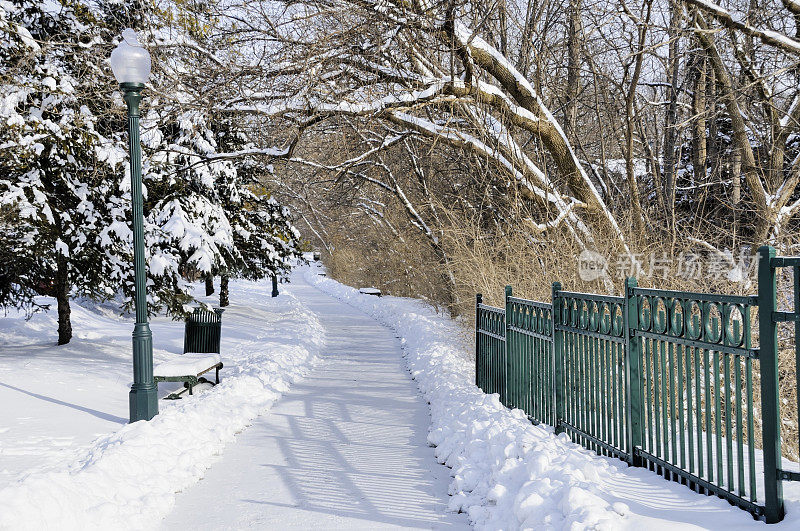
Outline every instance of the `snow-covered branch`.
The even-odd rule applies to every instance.
[[[730,12],[710,0],[684,0],[688,3],[708,14],[712,16],[722,24],[750,36],[756,37],[765,43],[774,46],[794,55],[800,55],[800,41],[774,31],[761,29],[736,19],[732,16]],[[784,6],[787,2],[794,6],[797,4],[792,0],[784,0]]]

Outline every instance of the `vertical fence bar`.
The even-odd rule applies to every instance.
[[[662,437],[662,448],[664,460],[669,462],[669,440],[668,417],[669,413],[668,406],[668,398],[667,365],[664,341],[653,341],[653,345],[652,350],[654,354],[658,352],[659,365],[660,369],[660,383],[661,387],[660,391],[661,405],[660,413],[661,415]],[[670,475],[666,467],[663,472],[665,478],[669,479]],[[651,318],[654,319],[654,313],[651,305]]]
[[[622,410],[623,404],[621,397],[621,374],[623,370],[623,359],[621,354],[624,345],[616,342],[612,342],[613,361],[612,386],[612,414],[615,420],[613,428],[614,434],[615,446],[621,449],[625,449],[625,445],[622,440],[624,436],[624,416],[620,414]]]
[[[723,354],[723,366],[725,386],[725,391],[724,395],[725,403],[725,430],[727,470],[727,478],[728,490],[733,492],[735,487],[733,478],[734,474],[733,448],[732,429],[732,415],[736,412],[732,407],[732,398],[730,360],[731,356],[727,354]]]
[[[591,338],[585,334],[581,334],[583,345],[584,362],[586,383],[586,394],[585,411],[586,411],[584,431],[589,434],[593,434],[593,416],[594,412],[593,407],[593,370],[592,365],[593,359],[592,355]],[[587,440],[588,448],[593,451],[597,449],[592,440]]]
[[[551,298],[551,315],[552,355],[554,362],[554,377],[555,387],[554,391],[555,409],[555,429],[556,435],[565,431],[562,423],[565,419],[565,391],[566,381],[564,377],[563,331],[557,330],[556,325],[561,323],[561,310],[559,292],[562,288],[560,282],[554,282],[552,285]]]
[[[689,472],[694,474],[695,456],[694,441],[693,408],[692,383],[693,385],[692,366],[692,352],[690,347],[686,346],[684,349],[686,373],[686,409],[688,444],[688,450]]]
[[[686,469],[686,432],[684,416],[684,410],[687,403],[684,392],[684,361],[685,357],[683,353],[683,345],[675,345],[676,352],[678,387],[677,391],[678,401],[678,408],[677,412],[678,418],[678,432],[680,439],[680,452],[679,456],[681,469]]]
[[[533,417],[537,423],[542,422],[542,418],[539,410],[540,406],[540,401],[535,399],[540,389],[539,370],[536,352],[536,339],[526,335],[520,335],[520,341],[522,353],[521,358],[522,362],[521,371],[523,377],[521,381],[520,394],[521,402],[520,407],[525,410],[529,418]],[[532,330],[533,320],[532,312],[528,308],[518,307],[518,310],[521,314],[521,324],[517,324],[526,330]]]
[[[641,380],[639,344],[638,338],[634,335],[638,325],[638,307],[634,290],[637,285],[636,278],[630,277],[625,281],[624,323],[625,358],[626,376],[626,398],[627,430],[629,462],[632,466],[641,466],[641,460],[636,454],[636,448],[641,446],[642,440],[641,411]]]
[[[800,321],[795,321],[795,334],[794,338],[795,344],[795,389],[797,409],[797,414],[798,426],[800,429]],[[793,268],[793,273],[794,301],[793,310],[796,314],[800,313],[800,268],[796,264]]]
[[[784,505],[781,479],[777,476],[781,465],[778,366],[777,326],[773,319],[773,315],[776,310],[776,274],[771,262],[775,255],[775,249],[770,246],[761,246],[758,251],[759,256],[758,271],[759,337],[759,360],[761,380],[761,405],[765,495],[765,515],[767,523],[777,523],[784,517]]]
[[[703,355],[705,383],[704,391],[705,403],[705,431],[707,467],[707,479],[713,483],[714,477],[713,442],[711,437],[713,432],[712,429],[712,410],[711,393],[712,389],[711,384],[711,372],[708,349],[703,349]]]
[[[506,344],[505,340],[501,342],[497,341],[493,341],[494,345],[494,357],[496,360],[496,369],[494,369],[496,385],[496,391],[500,397],[501,403],[506,404],[506,356]],[[497,334],[502,332],[504,339],[507,339],[505,335],[505,329],[506,317],[504,312],[501,317],[498,313],[495,317],[494,327]]]
[[[505,336],[504,349],[504,375],[503,384],[504,392],[502,395],[504,405],[512,409],[517,405],[513,403],[514,389],[514,373],[509,366],[514,355],[512,343],[513,343],[509,328],[513,318],[509,299],[512,295],[512,287],[508,284],[505,288],[505,328],[504,332]]]
[[[702,405],[701,382],[701,366],[700,361],[701,349],[693,348],[695,375],[695,398],[697,439],[698,477],[703,478],[704,472],[704,457],[703,450],[704,446],[703,439],[703,414]],[[698,492],[703,492],[703,487],[698,487]],[[687,314],[687,320],[693,317]]]
[[[645,342],[645,347],[644,368],[645,366],[644,392],[645,396],[643,400],[643,404],[646,413],[644,426],[646,426],[647,434],[647,451],[651,453],[655,454],[654,431],[653,427],[656,423],[654,414],[656,414],[652,406],[652,398],[655,386],[653,385],[654,373],[651,369],[651,358],[649,355],[649,343]]]
[[[614,444],[611,427],[613,422],[611,414],[610,397],[610,372],[613,366],[611,360],[610,349],[611,343],[602,339],[601,343],[603,355],[603,384],[604,388],[603,397],[603,401],[604,439],[608,444]]]
[[[675,365],[674,344],[670,342],[667,347],[668,352],[669,374],[669,421],[670,431],[671,453],[671,460],[674,464],[678,464],[677,449],[678,433],[676,429],[676,394]],[[671,478],[675,481],[679,481],[679,476],[673,474]],[[678,405],[682,405],[679,400]]]
[[[590,337],[584,334],[580,334],[582,345],[585,382],[585,400],[584,405],[585,413],[585,417],[583,430],[589,434],[593,434],[592,425],[592,417],[593,413],[592,404],[593,401],[592,396],[593,389],[592,384],[592,366]],[[586,439],[587,449],[594,450],[595,448],[593,441]]]
[[[655,448],[657,457],[662,457],[662,447],[661,428],[663,424],[662,420],[661,399],[661,386],[663,382],[663,373],[661,369],[658,346],[656,341],[647,339],[645,346],[645,354],[648,358],[652,355],[653,363],[653,397],[655,437]]]
[[[618,447],[628,451],[626,442],[627,440],[627,434],[624,411],[628,408],[624,398],[625,391],[624,378],[625,365],[624,361],[625,357],[625,343],[618,343],[616,346],[616,353],[618,362],[616,378],[616,390],[615,394],[617,403],[616,414],[619,420],[617,433]]]
[[[746,494],[745,483],[744,455],[743,440],[743,436],[742,393],[741,364],[741,356],[735,356],[735,389],[736,411],[736,427],[737,449],[738,479],[738,495],[744,498]]]
[[[476,294],[475,319],[475,384],[485,392],[484,386],[482,385],[481,370],[481,366],[480,359],[481,361],[480,334],[479,332],[480,328],[480,305],[482,302],[482,294]]]

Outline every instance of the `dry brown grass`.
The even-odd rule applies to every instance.
[[[364,233],[356,240],[339,240],[333,253],[324,257],[332,277],[353,286],[373,285],[390,294],[424,299],[438,310],[444,307],[461,316],[465,334],[471,336],[476,292],[482,293],[487,304],[503,306],[504,286],[512,285],[516,296],[550,302],[552,283],[558,280],[565,290],[618,295],[622,294],[625,275],[616,269],[617,252],[614,241],[596,241],[596,249],[613,249],[605,255],[609,263],[610,284],[598,280],[587,282],[579,278],[577,260],[581,250],[568,235],[555,232],[535,238],[528,232],[499,225],[490,230],[476,220],[447,211],[448,226],[441,232],[441,241],[449,259],[448,266],[457,285],[450,293],[445,287],[446,270],[439,264],[427,241],[411,233],[402,233],[405,242]],[[780,390],[784,457],[799,461],[797,405],[793,328],[782,326],[779,333],[782,348],[780,352]],[[670,270],[651,276],[644,274],[636,275],[640,286],[691,291],[732,294],[755,294],[757,290],[754,273],[750,282],[732,282],[723,276],[700,275],[696,278],[680,278],[676,262]],[[628,238],[631,250],[648,270],[648,257],[677,257],[691,253],[700,254],[708,250],[686,241],[680,245],[650,237]],[[784,276],[778,286],[784,300],[792,292],[791,279]],[[754,402],[761,403],[757,361],[754,365]],[[758,316],[752,316],[753,344],[757,345]],[[756,416],[755,441],[760,448],[760,416]],[[440,212],[447,212],[440,204]]]

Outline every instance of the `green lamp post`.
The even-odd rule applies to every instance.
[[[128,122],[133,228],[135,287],[135,311],[136,321],[133,333],[133,370],[134,380],[129,394],[130,422],[152,419],[158,412],[157,389],[153,376],[152,334],[148,324],[147,311],[144,241],[141,160],[141,149],[139,135],[139,125],[141,93],[150,75],[151,61],[149,53],[139,43],[136,33],[131,29],[125,29],[122,34],[122,40],[112,53],[110,59],[112,70],[123,92],[128,112]]]

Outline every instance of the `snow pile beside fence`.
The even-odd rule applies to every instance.
[[[324,329],[315,315],[291,294],[283,294],[277,298],[258,301],[265,311],[264,329],[257,340],[225,340],[224,360],[226,365],[219,385],[194,397],[162,407],[162,412],[150,422],[137,422],[96,440],[79,462],[71,463],[60,470],[35,473],[0,491],[0,529],[57,529],[153,528],[174,506],[175,493],[197,482],[227,444],[257,416],[267,411],[295,380],[306,374],[324,344]]]
[[[428,438],[439,461],[452,468],[450,510],[466,512],[475,526],[482,529],[579,529],[592,528],[673,529],[677,527],[718,529],[741,529],[764,525],[745,512],[716,497],[700,495],[677,483],[670,482],[643,468],[631,468],[615,458],[601,457],[571,442],[565,433],[555,437],[552,427],[544,425],[533,426],[521,410],[509,410],[501,405],[497,395],[487,395],[474,385],[474,360],[470,355],[471,346],[456,323],[417,300],[392,297],[375,298],[316,274],[314,268],[306,273],[308,281],[320,289],[369,314],[395,331],[402,341],[409,370],[430,406],[432,423]],[[769,529],[795,529],[800,523],[800,485],[784,483],[788,517]]]
[[[521,410],[510,411],[501,405],[497,395],[485,395],[473,384],[474,370],[456,324],[415,300],[386,297],[379,300],[319,275],[312,268],[306,279],[324,291],[366,312],[396,331],[402,340],[409,369],[431,408],[432,425],[428,438],[439,461],[452,468],[450,510],[467,512],[472,523],[479,527],[511,529],[546,525],[556,528],[618,527],[628,509],[624,504],[611,502],[599,486],[599,478],[614,468],[607,460],[599,459],[573,444],[565,436],[555,437],[551,429],[544,426],[532,426]]]

